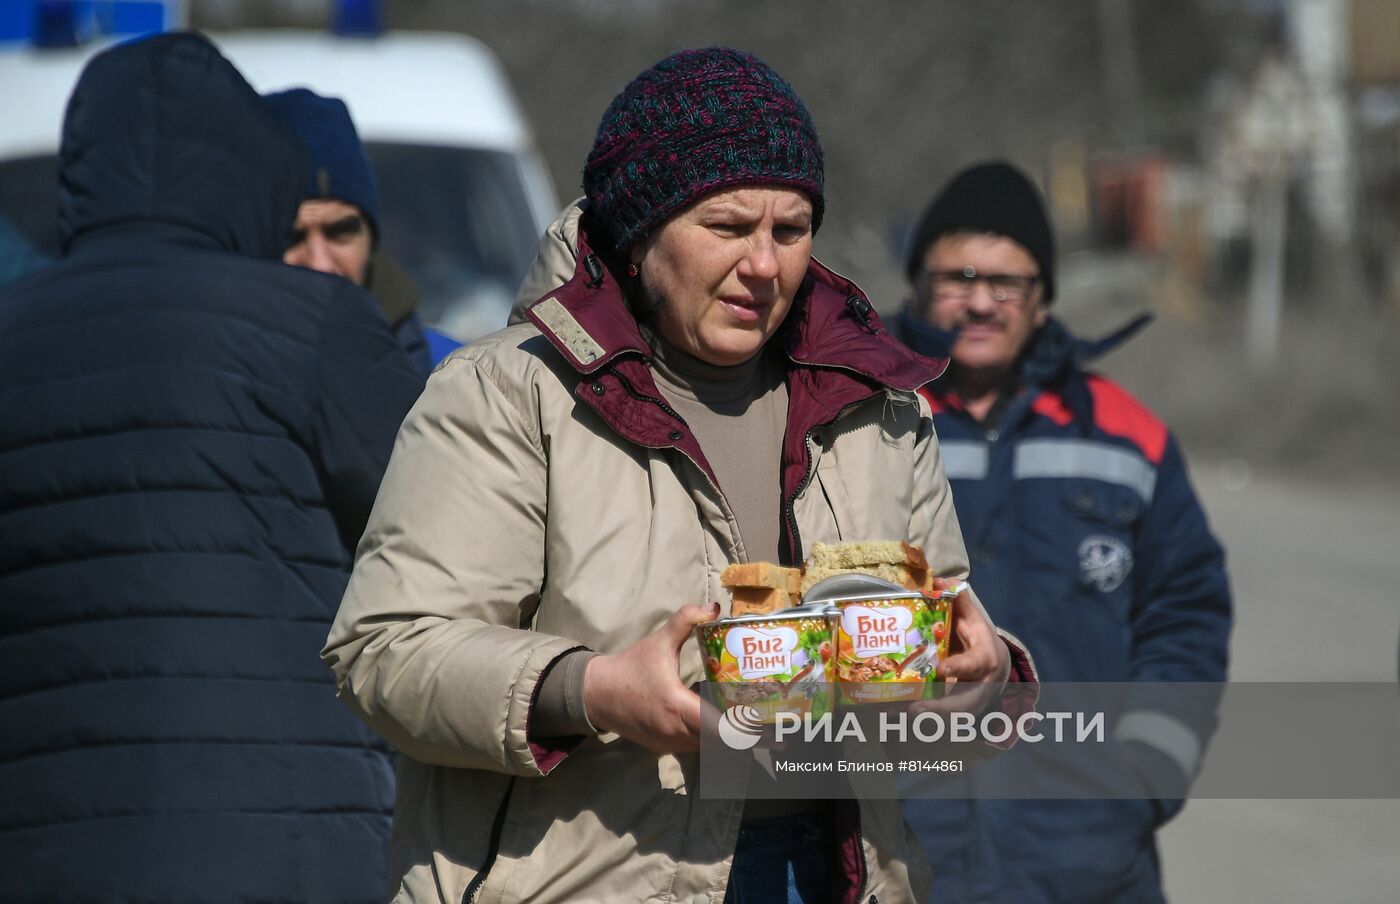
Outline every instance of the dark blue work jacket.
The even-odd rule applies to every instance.
[[[970,560],[972,584],[997,624],[1022,639],[1034,657],[1044,687],[1064,682],[1222,682],[1225,676],[1232,608],[1222,549],[1208,528],[1175,440],[1154,413],[1112,381],[1084,370],[1082,364],[1128,338],[1140,322],[1097,344],[1077,340],[1052,318],[1036,335],[1021,367],[1021,389],[989,427],[968,415],[948,382],[925,388]],[[967,800],[910,802],[906,813],[921,835],[935,871],[934,901],[948,902],[1105,902],[1162,900],[1153,831],[1176,811],[1214,725],[1214,707],[1189,707],[1175,713],[1169,705],[1123,723],[1143,758],[1144,799],[1140,800]]]

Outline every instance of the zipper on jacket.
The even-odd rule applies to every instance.
[[[676,446],[648,446],[649,448],[672,449],[681,454],[699,470],[721,501],[721,506],[727,516],[735,522],[736,534],[741,550],[746,553],[741,557],[746,562],[748,557],[743,545],[742,537],[737,535],[737,521],[723,491],[700,464],[688,453]],[[631,398],[657,405],[665,412],[677,420],[689,431],[689,423],[663,399],[655,398],[637,391],[631,383],[621,375],[614,372],[619,382]]]
[[[669,415],[677,420],[688,429],[690,429],[688,424],[682,416],[670,406],[664,398],[654,397],[645,394],[639,391],[621,374],[613,370],[612,372],[629,396],[637,400],[651,403],[656,405]],[[644,359],[649,367],[650,365],[649,359]]]
[[[504,823],[510,799],[512,795],[515,780],[512,776],[492,823],[487,852],[483,863],[477,874],[465,889],[462,899],[462,904],[473,904],[497,857]]]

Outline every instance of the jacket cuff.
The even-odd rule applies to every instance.
[[[1008,648],[1011,658],[1011,666],[1007,684],[1018,683],[1026,683],[1036,685],[1038,698],[1038,674],[1029,650],[1015,636],[999,628],[995,631]]]
[[[1004,713],[1014,723],[1025,714],[1034,711],[1039,695],[1039,681],[1032,657],[1023,644],[1012,635],[1000,629],[996,629],[998,635],[1006,645],[1010,654],[1010,668],[1006,684],[996,703],[987,710]],[[985,741],[989,745],[1006,751],[1015,745],[1016,737],[1014,731],[1009,739],[999,742]]]
[[[550,644],[534,651],[518,673],[513,683],[507,729],[505,755],[520,774],[542,776],[556,768],[583,740],[583,736],[531,739],[528,733],[529,716],[537,702],[544,676],[551,666],[570,653],[586,649],[576,644],[561,648],[556,644]]]
[[[553,738],[596,735],[597,731],[588,718],[583,698],[585,674],[588,662],[599,654],[586,649],[576,649],[555,659],[545,668],[527,719],[527,737],[532,741]]]
[[[1159,828],[1177,814],[1183,807],[1189,791],[1190,776],[1181,772],[1179,765],[1170,754],[1166,753],[1146,742],[1120,738],[1126,764],[1131,772],[1141,784],[1145,799],[1150,802],[1153,816],[1153,829]]]
[[[529,752],[540,775],[547,775],[565,759],[587,736],[584,732],[555,733],[552,729],[575,721],[571,715],[575,710],[582,715],[582,726],[587,726],[588,734],[594,733],[584,713],[582,701],[582,676],[588,660],[597,654],[581,645],[558,654],[545,665],[534,688],[529,711],[526,716],[526,729]],[[569,698],[577,692],[576,707],[570,705]],[[558,706],[558,711],[544,712],[544,708]],[[531,730],[532,722],[536,728],[542,736]]]

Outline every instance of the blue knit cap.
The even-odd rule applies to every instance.
[[[337,199],[358,206],[369,222],[375,236],[379,233],[379,198],[374,174],[347,108],[340,99],[320,96],[304,87],[266,95],[264,99],[277,116],[296,133],[308,150],[311,165],[308,176],[307,197],[314,199]]]

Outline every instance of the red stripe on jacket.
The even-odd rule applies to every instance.
[[[1139,447],[1146,458],[1155,465],[1161,463],[1168,437],[1167,427],[1146,406],[1117,384],[1097,375],[1088,375],[1087,382],[1093,399],[1095,425],[1105,433],[1127,439]]]
[[[1048,418],[1059,426],[1068,426],[1073,420],[1073,415],[1059,394],[1051,392],[1042,392],[1034,400],[1031,407],[1032,411]]]
[[[917,389],[918,394],[924,397],[930,405],[931,412],[934,416],[941,413],[946,409],[943,404],[934,394],[927,385]]]

